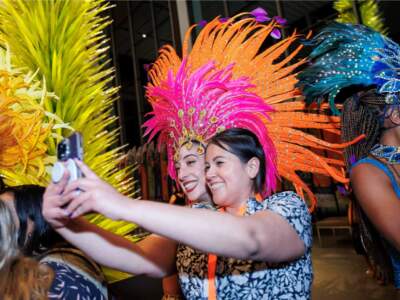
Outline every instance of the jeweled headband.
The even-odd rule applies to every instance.
[[[276,187],[276,174],[292,182],[297,192],[304,198],[304,190],[311,201],[311,210],[316,206],[316,197],[297,173],[299,171],[330,176],[342,183],[347,183],[348,179],[344,175],[344,160],[340,155],[346,144],[337,144],[329,143],[311,133],[305,132],[306,129],[319,129],[323,135],[328,134],[340,137],[340,118],[331,115],[326,104],[319,107],[306,107],[300,90],[295,86],[298,81],[295,71],[299,66],[305,63],[305,59],[293,61],[302,46],[292,47],[298,36],[295,32],[287,38],[275,42],[269,47],[264,47],[270,38],[279,38],[279,31],[285,20],[278,17],[271,18],[260,8],[251,13],[243,13],[227,19],[217,18],[206,24],[202,22],[203,27],[196,39],[190,52],[188,46],[191,39],[191,30],[200,24],[192,26],[186,34],[181,57],[168,45],[161,48],[159,56],[149,71],[150,82],[148,86],[147,96],[153,108],[150,119],[145,123],[146,132],[151,140],[159,133],[159,144],[167,144],[169,160],[169,172],[172,178],[176,177],[173,158],[179,146],[188,141],[195,140],[201,142],[205,141],[216,133],[227,128],[236,127],[246,128],[257,134],[266,155],[267,170],[265,187],[265,194],[270,194]]]

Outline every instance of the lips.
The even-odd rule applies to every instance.
[[[197,181],[184,181],[186,182],[182,182],[182,185],[187,193],[188,193],[194,190],[197,186]]]
[[[214,191],[220,188],[224,185],[222,182],[210,182],[209,185],[210,190],[213,191]]]

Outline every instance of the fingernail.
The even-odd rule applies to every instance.
[[[73,212],[70,212],[68,215],[69,218],[72,218],[73,216]]]

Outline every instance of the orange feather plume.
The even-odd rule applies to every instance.
[[[316,207],[316,198],[314,194],[296,172],[300,171],[329,176],[341,183],[346,184],[350,181],[345,175],[342,151],[348,144],[329,143],[310,131],[317,130],[322,137],[326,133],[340,137],[340,118],[330,115],[329,107],[324,104],[318,107],[307,107],[303,100],[302,92],[296,88],[296,69],[305,63],[306,59],[296,60],[296,56],[301,49],[301,44],[290,51],[299,36],[296,31],[288,37],[267,47],[265,45],[273,29],[280,26],[274,22],[265,25],[259,23],[247,13],[242,13],[222,23],[217,17],[209,23],[201,31],[189,52],[192,29],[197,25],[192,25],[186,33],[181,57],[171,46],[165,46],[159,51],[159,55],[149,72],[150,81],[149,86],[159,86],[167,77],[168,70],[172,70],[175,75],[184,58],[192,71],[213,60],[217,67],[223,68],[233,63],[233,78],[247,77],[254,86],[251,90],[264,99],[275,111],[269,113],[270,120],[265,119],[265,124],[271,138],[277,150],[277,167],[280,176],[292,182],[298,194],[304,198],[304,191],[308,196],[310,203],[310,211]],[[157,100],[149,97],[150,102]],[[328,157],[328,153],[334,155]]]

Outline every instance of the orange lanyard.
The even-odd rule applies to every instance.
[[[215,279],[217,263],[217,256],[214,254],[208,254],[208,299],[211,300],[217,300]],[[240,208],[238,215],[241,216],[245,215],[246,209],[246,204],[241,207]],[[217,210],[223,212],[225,211],[224,207]]]

